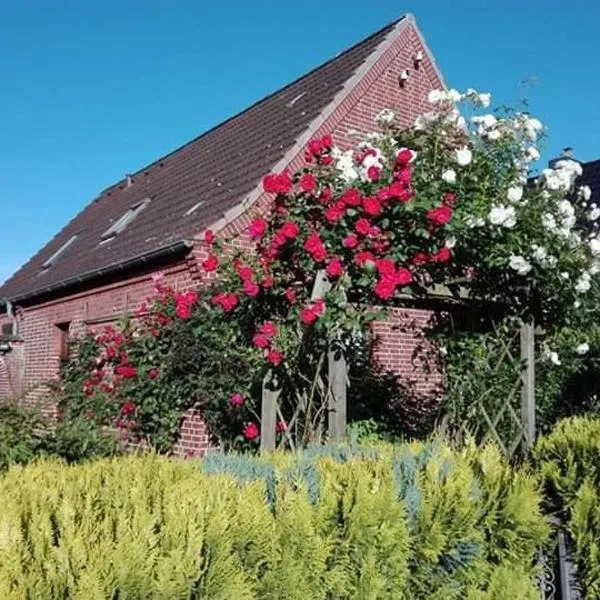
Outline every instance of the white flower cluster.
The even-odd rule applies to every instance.
[[[354,159],[354,155],[352,150],[342,151],[335,146],[332,150],[332,156],[334,160],[335,166],[342,180],[348,183],[352,183],[359,178],[359,174]]]
[[[582,174],[582,167],[577,161],[566,159],[557,161],[553,168],[548,168],[543,170],[541,176],[544,186],[549,190],[567,192],[571,189],[576,178]]]
[[[502,205],[494,205],[491,209],[488,215],[488,219],[492,225],[500,226],[508,228],[513,228],[516,223],[516,212],[514,207]]]
[[[487,107],[491,104],[491,94],[487,93],[479,93],[475,90],[469,88],[465,93],[461,93],[454,89],[446,90],[437,90],[432,90],[428,96],[428,102],[433,105],[437,105],[445,103],[456,103],[465,100],[469,100],[473,103],[480,106]]]
[[[386,109],[381,110],[376,117],[376,122],[381,126],[388,126],[392,125],[395,121],[397,116],[395,112],[388,108],[384,108]]]

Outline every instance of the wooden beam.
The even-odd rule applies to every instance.
[[[525,436],[525,444],[527,450],[531,449],[535,441],[536,433],[535,396],[535,329],[533,320],[527,323],[523,323],[520,329],[520,342],[521,358],[524,363],[524,369],[522,375],[521,404],[521,409],[522,423]]]
[[[339,443],[344,440],[346,435],[347,415],[347,385],[348,381],[347,370],[347,365],[343,351],[338,339],[334,339],[330,341],[328,357],[329,402],[328,411],[328,433],[329,441],[335,443]]]
[[[271,369],[265,376],[263,380],[261,410],[261,431],[260,444],[261,452],[270,451],[274,450],[276,445],[276,431],[277,409],[278,398],[280,393],[276,378]]]

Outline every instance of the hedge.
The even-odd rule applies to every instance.
[[[579,580],[586,592],[585,599],[592,600],[600,598],[600,419],[596,418],[573,417],[559,422],[548,436],[539,441],[535,450],[535,458],[543,480],[551,510],[558,511],[573,542],[575,557],[579,571]]]
[[[535,478],[525,471],[512,472],[492,446],[479,451],[469,446],[459,453],[438,442],[374,448],[318,447],[296,455],[275,454],[266,459],[216,455],[201,461],[176,461],[152,455],[121,457],[71,465],[44,459],[26,466],[12,466],[0,480],[0,599],[172,599],[181,598],[291,600],[429,598],[506,599],[537,598],[534,557],[548,534]]]

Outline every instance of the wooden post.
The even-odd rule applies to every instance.
[[[338,339],[332,339],[329,345],[328,364],[329,386],[328,427],[329,440],[335,443],[343,442],[346,434],[347,412],[347,365],[344,354]]]
[[[260,447],[262,452],[274,450],[276,443],[276,432],[277,404],[280,391],[279,391],[276,378],[271,369],[263,379],[261,412],[261,428]]]
[[[533,320],[522,324],[520,331],[520,339],[521,359],[525,362],[522,376],[521,407],[522,423],[525,435],[525,440],[526,450],[531,449],[535,441],[536,432],[535,413],[536,408],[535,403],[535,332]]]

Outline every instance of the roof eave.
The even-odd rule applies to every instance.
[[[30,300],[45,295],[61,291],[78,284],[88,283],[101,277],[115,274],[124,270],[150,264],[164,258],[188,251],[193,247],[193,240],[182,239],[151,251],[145,252],[128,259],[97,268],[79,275],[70,277],[53,284],[39,288],[25,294],[1,298],[0,305],[4,306]]]

